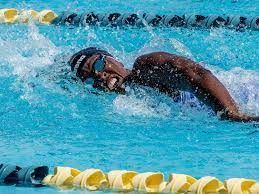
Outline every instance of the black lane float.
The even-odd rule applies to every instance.
[[[4,164],[0,164],[0,184],[12,185],[29,186],[44,186],[42,185],[42,181],[49,173],[49,168],[46,166],[31,166],[23,168],[20,167],[15,165]]]
[[[194,14],[186,15],[165,15],[149,14],[145,13],[141,14],[129,13],[124,14],[118,13],[102,14],[94,13],[94,12],[79,14],[71,12],[63,12],[57,16],[51,23],[57,25],[87,26],[101,26],[122,27],[126,26],[143,27],[147,26],[158,27],[174,27],[197,28],[216,28],[225,27],[241,31],[246,29],[259,30],[259,17],[230,16],[210,15],[207,16]]]

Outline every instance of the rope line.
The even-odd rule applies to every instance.
[[[105,191],[109,190],[114,191],[121,192],[138,191],[148,193],[188,193],[203,194],[207,193],[222,194],[259,194],[259,184],[255,180],[240,178],[233,178],[222,182],[215,177],[207,176],[197,179],[191,176],[183,174],[170,174],[168,181],[165,181],[164,176],[161,172],[152,172],[138,173],[134,171],[120,170],[115,170],[111,171],[106,174],[99,169],[88,169],[80,172],[78,169],[67,167],[56,167],[54,170],[54,175],[49,175],[43,179],[43,184],[44,184],[62,189],[70,189],[74,188],[85,189],[92,191],[100,190]]]
[[[233,29],[240,31],[247,29],[255,30],[259,30],[259,16],[254,17],[234,16],[230,16],[210,15],[206,16],[200,15],[159,15],[143,13],[143,14],[128,13],[124,14],[119,13],[99,14],[95,14],[94,12],[79,14],[71,12],[62,12],[58,17],[54,19],[52,23],[58,25],[88,26],[95,25],[102,26],[125,26],[144,27],[147,25],[154,27],[174,27],[197,28],[216,28],[225,27]]]
[[[226,180],[223,182],[215,177],[207,176],[197,179],[189,175],[183,174],[178,174],[174,173],[170,174],[168,180],[165,180],[163,172],[149,172],[139,173],[134,171],[122,170],[113,170],[105,174],[102,170],[93,168],[82,171],[69,167],[63,167],[59,166],[54,168],[54,174],[49,174],[49,168],[46,166],[32,166],[23,168],[18,166],[6,164],[0,164],[0,185],[37,186],[35,187],[44,186],[49,186],[64,190],[73,189],[85,189],[89,191],[106,191],[121,192],[138,191],[146,193],[187,193],[204,194],[208,193],[221,194],[259,194],[259,183],[252,179],[238,178],[233,178]]]
[[[99,26],[122,27],[143,27],[147,26],[158,27],[165,27],[169,28],[172,27],[195,28],[219,28],[223,27],[231,29],[235,29],[237,31],[243,31],[247,29],[254,30],[259,30],[259,16],[249,17],[233,15],[234,16],[218,15],[202,15],[196,14],[174,15],[163,15],[143,13],[118,13],[118,12],[102,14],[101,13],[87,12],[81,14],[72,12],[61,12],[58,16],[54,11],[50,10],[43,10],[40,12],[33,10],[25,10],[19,11],[13,8],[8,9],[0,9],[0,23],[26,23],[31,20],[43,24],[47,24],[73,26]]]
[[[19,166],[12,165],[6,164],[0,164],[0,184],[12,185],[31,186],[42,186],[42,182],[45,177],[49,174],[49,168],[46,166],[31,166],[22,168]]]

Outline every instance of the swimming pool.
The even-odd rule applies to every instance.
[[[174,103],[169,97],[141,88],[135,91],[130,90],[128,95],[122,96],[101,93],[97,95],[89,93],[90,87],[76,83],[70,79],[69,67],[63,62],[76,51],[89,46],[98,46],[108,50],[124,62],[127,67],[131,67],[136,57],[144,53],[160,50],[176,53],[204,63],[226,86],[244,111],[259,116],[259,50],[258,46],[259,38],[257,31],[246,31],[241,33],[226,29],[198,30],[174,28],[168,29],[144,29],[88,28],[75,28],[27,25],[1,25],[0,44],[0,103],[0,138],[1,162],[26,166],[36,164],[43,164],[52,167],[59,165],[76,167],[81,170],[94,167],[108,171],[114,169],[129,169],[142,172],[149,171],[161,171],[168,175],[172,172],[189,174],[198,177],[208,175],[215,176],[223,180],[232,177],[244,177],[259,180],[259,132],[258,125],[251,123],[234,123],[226,121],[219,121],[206,107],[191,107],[190,103]],[[228,1],[219,5],[218,1],[136,1],[122,2],[118,0],[112,2],[108,1],[71,2],[67,1],[16,1],[0,3],[0,7],[31,8],[38,10],[48,8],[58,12],[66,10],[79,11],[84,10],[106,12],[114,11],[127,12],[145,11],[152,13],[184,13],[257,15],[259,3],[255,1]],[[59,191],[49,188],[0,187],[0,193],[56,193]]]

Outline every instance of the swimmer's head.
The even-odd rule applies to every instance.
[[[124,92],[124,85],[125,79],[129,74],[129,70],[125,69],[122,63],[118,61],[110,54],[106,51],[97,48],[91,47],[90,48],[84,49],[74,54],[69,61],[72,71],[75,71],[77,76],[84,82],[88,82],[92,80],[93,87],[96,88],[111,91],[120,92]]]

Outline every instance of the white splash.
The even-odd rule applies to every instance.
[[[36,77],[40,68],[43,68],[52,64],[53,64],[54,58],[59,52],[58,48],[48,39],[38,32],[38,28],[32,23],[28,25],[28,34],[21,34],[15,41],[12,37],[8,37],[8,39],[4,40],[0,38],[0,43],[1,49],[0,59],[1,63],[8,64],[12,69],[12,74],[16,76],[17,81],[13,86],[18,89],[22,89],[24,94],[24,95],[21,97],[30,101],[32,98],[31,94],[33,93],[33,83],[30,82],[31,78]]]
[[[215,70],[215,68],[211,68],[211,70],[226,87],[235,100],[239,105],[242,111],[251,114],[259,115],[259,74],[255,71],[249,70],[245,70],[239,67],[237,67],[228,71],[220,70]]]
[[[181,42],[174,38],[170,39],[170,42],[176,51],[180,54],[189,58],[194,59],[194,58],[191,52],[188,48],[187,46],[186,46]]]
[[[113,102],[114,111],[120,113],[127,114],[131,116],[152,117],[166,117],[171,114],[171,109],[169,105],[165,103],[165,100],[158,99],[157,95],[154,95],[154,92],[146,91],[145,89],[139,88],[136,90],[132,89],[130,90],[128,95],[121,95],[117,96]]]

